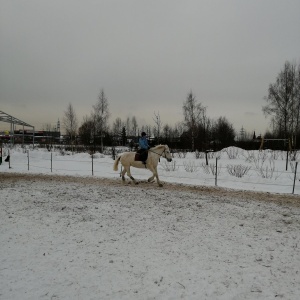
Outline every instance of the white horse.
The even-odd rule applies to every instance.
[[[159,145],[154,147],[153,147],[148,150],[148,157],[146,161],[146,165],[144,165],[142,161],[135,161],[135,157],[136,153],[134,152],[124,152],[115,160],[113,168],[114,171],[118,171],[118,165],[120,161],[124,169],[121,171],[122,177],[122,182],[125,183],[125,172],[128,176],[134,183],[138,184],[137,183],[131,174],[130,169],[131,166],[137,168],[146,168],[154,174],[148,179],[148,182],[152,182],[156,176],[159,187],[163,186],[158,177],[157,167],[160,157],[165,157],[170,163],[172,160],[171,154],[168,145]]]

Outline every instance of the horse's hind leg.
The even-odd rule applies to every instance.
[[[155,177],[154,173],[152,176],[148,178],[148,182],[153,182]]]
[[[126,167],[127,172],[127,176],[136,184],[138,184],[138,182],[136,182],[136,181],[133,176],[132,176],[130,171],[130,167],[128,167],[127,169]]]
[[[125,183],[125,176],[126,170],[124,167],[121,174],[122,178],[122,183]]]

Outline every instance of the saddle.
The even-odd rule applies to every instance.
[[[139,149],[135,154],[135,161],[146,161],[148,156],[148,150],[143,149]]]

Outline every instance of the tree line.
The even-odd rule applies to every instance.
[[[178,122],[173,126],[164,123],[161,119],[159,112],[154,112],[153,117],[154,125],[139,125],[135,116],[122,120],[119,116],[114,120],[111,127],[108,122],[110,116],[108,100],[102,88],[96,103],[93,107],[90,115],[84,117],[80,126],[73,106],[70,102],[64,114],[63,123],[66,133],[71,143],[79,142],[85,145],[94,145],[101,146],[102,151],[104,145],[110,146],[125,145],[129,145],[134,146],[141,132],[146,132],[152,144],[167,144],[177,148],[196,150],[202,150],[214,147],[220,146],[224,147],[232,145],[236,134],[233,127],[225,117],[220,117],[215,121],[207,116],[206,107],[199,103],[192,92],[188,93],[187,97],[182,106],[183,112],[183,120]]]
[[[123,121],[119,116],[113,121],[112,126],[109,126],[110,111],[109,110],[109,103],[103,89],[101,89],[96,103],[93,107],[90,115],[84,117],[80,126],[73,106],[70,102],[64,114],[63,123],[66,133],[71,143],[79,142],[85,145],[95,145],[100,146],[102,151],[104,146],[129,145],[133,147],[142,131],[145,131],[151,139],[151,144],[168,144],[170,147],[175,148],[204,151],[210,149],[215,150],[230,146],[235,145],[239,142],[236,138],[237,135],[233,126],[225,116],[221,116],[215,120],[211,119],[207,114],[207,108],[200,102],[196,98],[192,91],[187,94],[182,106],[183,118],[173,126],[163,122],[158,111],[153,113],[154,126],[138,124],[136,117],[128,117]],[[283,69],[279,72],[275,83],[269,85],[268,94],[264,99],[267,103],[262,109],[266,117],[271,117],[270,128],[265,134],[265,138],[273,138],[292,139],[295,147],[296,145],[296,139],[300,137],[300,66],[294,63],[286,62]],[[258,147],[252,143],[252,147]]]

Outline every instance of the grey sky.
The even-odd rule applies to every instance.
[[[40,129],[43,124],[56,124],[71,101],[81,124],[83,116],[89,115],[102,87],[109,101],[112,122],[118,117],[124,120],[128,117],[136,116],[140,125],[153,125],[154,112],[159,113],[164,124],[172,125],[183,120],[182,106],[189,92],[193,91],[197,100],[207,107],[207,115],[213,119],[225,115],[238,132],[242,126],[249,132],[264,133],[270,121],[264,118],[261,108],[265,103],[263,97],[267,95],[269,84],[274,82],[286,60],[300,63],[300,0],[205,0],[152,0],[50,0],[0,0],[0,109]],[[0,129],[6,125],[0,122]]]

